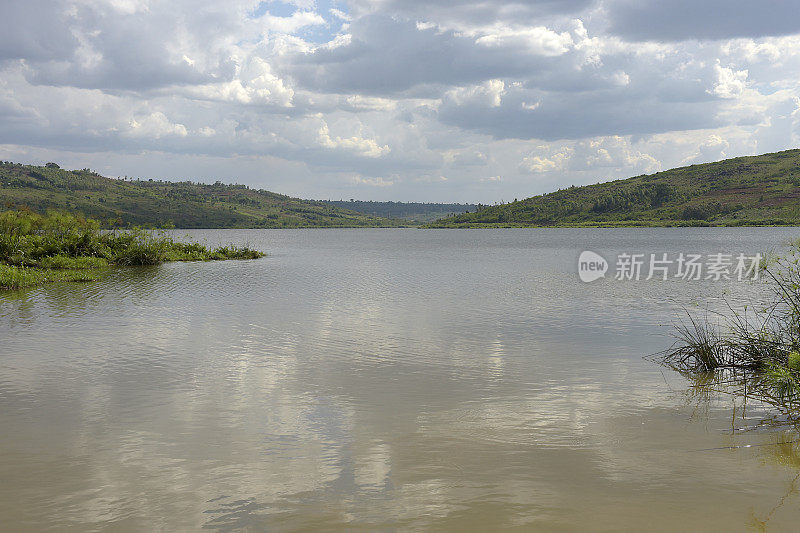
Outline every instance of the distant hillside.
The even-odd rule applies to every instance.
[[[212,185],[189,182],[172,182],[148,180],[123,180],[104,177],[88,169],[67,171],[52,163],[44,167],[2,162],[0,166],[0,208],[26,206],[41,213],[49,209],[62,209],[98,219],[109,225],[163,225],[172,224],[180,228],[221,228],[225,227],[252,228],[398,226],[404,222],[354,212],[325,203],[302,200],[266,191],[251,189],[243,185],[228,185],[218,182]]]
[[[392,201],[384,202],[351,200],[329,201],[321,202],[337,207],[361,213],[387,218],[402,219],[414,223],[428,223],[449,215],[462,213],[476,209],[478,205],[470,204],[446,203],[393,202]]]
[[[497,206],[481,206],[474,212],[443,218],[429,227],[535,226],[730,225],[800,225],[800,149],[757,156],[735,158],[713,163],[694,165],[643,176],[586,186],[574,187]]]

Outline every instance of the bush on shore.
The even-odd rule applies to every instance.
[[[259,258],[265,254],[247,247],[226,246],[210,249],[197,243],[179,243],[164,232],[137,228],[122,231],[102,232],[97,221],[62,212],[52,212],[42,215],[25,210],[11,210],[0,213],[0,289],[12,289],[54,281],[87,281],[97,279],[103,270],[111,266],[155,265],[170,261],[200,261]]]

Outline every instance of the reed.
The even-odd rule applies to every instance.
[[[788,254],[772,261],[763,268],[764,276],[772,293],[771,303],[760,309],[749,308],[739,311],[730,307],[726,315],[719,314],[717,321],[709,320],[708,315],[700,318],[687,313],[688,318],[676,326],[674,334],[676,341],[669,349],[653,356],[658,362],[682,373],[694,381],[700,376],[705,376],[701,381],[705,382],[709,373],[719,378],[714,380],[715,387],[764,401],[775,406],[793,419],[800,419],[800,243],[795,243]]]

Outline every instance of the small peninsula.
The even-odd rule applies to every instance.
[[[0,213],[0,290],[16,289],[58,281],[97,281],[111,266],[133,266],[152,265],[174,261],[202,261],[240,259],[255,259],[265,256],[262,252],[245,247],[225,246],[210,249],[200,244],[178,242],[163,231],[136,228],[102,232],[98,221],[69,213],[53,212],[43,215],[27,210],[10,210]]]

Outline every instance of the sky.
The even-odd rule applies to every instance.
[[[66,168],[90,168],[108,176],[238,183],[304,198],[492,203],[510,201],[567,187],[655,172],[684,165],[800,147],[800,22],[796,0],[754,2],[750,0],[541,0],[516,1],[329,0],[253,1],[231,0],[0,0],[0,160],[39,164],[54,161]]]

